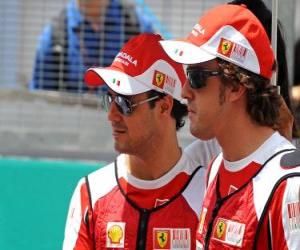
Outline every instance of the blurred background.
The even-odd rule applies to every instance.
[[[51,24],[58,22],[59,13],[66,10],[71,3],[76,4],[76,0],[0,0],[0,174],[0,193],[2,198],[0,206],[0,249],[12,250],[17,249],[60,249],[63,236],[63,228],[68,204],[73,188],[80,177],[114,159],[115,155],[110,127],[106,117],[106,113],[102,110],[100,98],[102,90],[87,90],[80,79],[75,81],[72,90],[68,89],[62,78],[58,80],[61,84],[55,87],[46,88],[45,82],[41,82],[39,86],[33,86],[32,82],[38,75],[50,73],[53,65],[48,60],[43,61],[45,54],[37,60],[37,50],[42,48],[49,42],[45,33]],[[203,12],[214,5],[226,1],[214,0],[128,0],[128,4],[138,12],[140,18],[144,18],[153,31],[160,33],[165,39],[186,36]],[[296,44],[300,37],[300,0],[280,0],[278,14],[283,25],[283,29],[286,40],[291,92],[293,97],[293,102],[296,112],[300,95],[297,86],[300,82],[298,75],[299,68]],[[189,133],[188,123],[179,133],[180,144],[184,147],[194,139]],[[86,53],[81,43],[87,43],[84,32],[81,26],[75,30],[80,36],[77,47],[79,54]],[[122,12],[111,10],[113,19],[119,21],[118,17]],[[108,24],[107,33],[102,33],[102,38],[107,34],[115,34]],[[106,48],[98,43],[96,47],[98,52]],[[37,67],[42,68],[44,73],[35,73]],[[84,4],[96,0],[79,0]],[[89,41],[102,41],[93,36]],[[264,1],[271,8],[271,0]],[[81,67],[71,60],[70,64]],[[119,47],[124,40],[119,40]],[[65,27],[59,29],[64,31]]]
[[[43,31],[70,1],[63,0],[41,1],[31,0],[1,0],[0,5],[0,98],[0,155],[19,155],[37,157],[46,157],[97,160],[109,161],[113,159],[114,154],[109,125],[106,120],[106,115],[99,106],[98,99],[94,94],[90,94],[80,89],[71,93],[62,89],[58,91],[36,90],[28,89],[33,75],[36,51]],[[161,33],[165,38],[185,36],[196,22],[203,11],[218,3],[225,2],[218,0],[166,0],[160,1],[156,0],[146,1],[137,0],[132,2],[149,19],[155,31]],[[300,0],[295,0],[279,1],[279,17],[283,24],[287,44],[291,86],[295,85],[294,76],[294,47],[300,36]],[[184,146],[192,140],[188,132],[188,125],[180,133],[180,140]],[[271,0],[266,0],[266,5],[271,6]]]
[[[113,141],[111,137],[110,127],[106,118],[106,114],[99,105],[99,100],[97,96],[80,90],[71,93],[63,90],[56,91],[42,90],[29,90],[28,86],[32,78],[34,68],[35,56],[39,40],[46,25],[52,22],[53,18],[65,7],[68,1],[55,0],[51,1],[17,0],[8,1],[2,0],[0,4],[0,18],[1,22],[0,31],[0,56],[1,60],[0,73],[0,154],[5,155],[15,155],[35,157],[46,157],[110,161],[114,159]],[[153,26],[154,31],[159,32],[166,38],[186,35],[197,20],[202,11],[214,5],[217,1],[173,1],[157,1],[131,1],[142,10],[143,14],[147,16]],[[185,146],[191,139],[187,125],[180,134],[181,141]]]

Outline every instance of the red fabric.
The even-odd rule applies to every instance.
[[[164,186],[160,188],[154,189],[140,189],[135,187],[129,183],[128,184],[124,178],[120,178],[120,184],[123,190],[125,191],[129,198],[142,208],[151,209],[157,206],[162,204],[171,198],[179,192],[184,186],[189,178],[189,176],[185,173],[181,173],[176,176],[173,180]]]
[[[182,65],[175,62],[165,53],[163,49],[159,43],[162,39],[160,35],[156,34],[144,33],[131,39],[126,43],[118,54],[115,58],[111,66],[103,69],[112,70],[112,78],[113,76],[113,71],[117,71],[122,72],[129,76],[134,77],[138,76],[146,72],[153,64],[159,60],[162,60],[169,64],[174,70],[178,76],[180,80],[180,84],[184,85],[186,77]],[[92,86],[98,86],[104,84],[104,81],[101,76],[94,72],[93,67],[85,73],[84,79],[87,85]],[[151,53],[148,51],[151,50]]]
[[[241,170],[236,172],[232,172],[227,170],[226,169],[223,162],[221,166],[219,174],[220,188],[221,197],[225,197],[231,193],[235,190],[239,188],[245,183],[260,169],[261,165],[254,162],[253,162]]]

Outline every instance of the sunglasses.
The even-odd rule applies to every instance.
[[[198,68],[194,69],[188,69],[187,72],[187,78],[191,88],[196,89],[202,88],[206,86],[206,81],[208,77],[217,76],[222,74],[223,73],[219,71],[207,70],[202,70]]]
[[[133,112],[135,107],[141,104],[149,102],[154,100],[160,98],[160,96],[154,96],[145,100],[135,103],[134,103],[129,99],[121,95],[116,95],[114,98],[111,94],[107,93],[109,94],[105,94],[103,98],[104,103],[104,107],[107,112],[110,108],[113,102],[115,102],[117,108],[120,113],[126,116],[129,116]]]

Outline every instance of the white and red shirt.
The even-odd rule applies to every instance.
[[[197,249],[270,249],[277,250],[288,249],[299,250],[300,248],[300,167],[285,168],[280,164],[281,156],[295,148],[292,144],[276,132],[262,145],[253,153],[247,157],[237,162],[229,162],[224,159],[221,153],[212,164],[207,189],[204,200],[197,233]],[[268,205],[265,210],[266,203]]]
[[[186,249],[195,249],[195,236],[204,192],[205,168],[199,166],[208,163],[203,162],[203,158],[211,159],[210,151],[205,152],[206,156],[201,159],[195,157],[195,150],[199,149],[199,141],[194,145],[185,150],[177,164],[167,173],[158,179],[149,181],[137,179],[127,171],[125,154],[118,156],[115,162],[88,175],[88,186],[85,178],[80,180],[72,197],[67,220],[63,250],[118,249]]]

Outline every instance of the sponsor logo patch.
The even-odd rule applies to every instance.
[[[201,25],[197,23],[193,28],[192,32],[191,33],[195,36],[197,37],[198,36],[201,34],[203,35],[205,34],[205,30]]]
[[[225,240],[225,235],[227,225],[226,222],[227,221],[219,220],[216,226],[216,236],[218,239]]]
[[[109,222],[107,223],[106,236],[106,247],[109,248],[124,248],[125,230],[125,223],[123,222]]]
[[[120,62],[121,63],[127,66],[129,66],[129,64],[131,64],[135,66],[137,66],[137,60],[130,55],[124,52],[119,52],[115,58],[114,61]]]
[[[163,73],[159,71],[155,70],[153,78],[153,85],[154,85],[162,89],[164,88],[164,86],[166,75]]]
[[[167,249],[172,250],[170,249],[185,250],[189,250],[191,246],[190,228],[153,228],[153,248],[154,250]]]
[[[230,41],[223,38],[222,37],[218,47],[218,53],[219,53],[227,57],[231,57],[230,56],[232,50],[233,44],[234,43]]]
[[[218,48],[218,53],[224,56],[232,59],[241,63],[243,63],[245,60],[247,55],[248,49],[241,45],[226,39],[222,38],[221,39]]]
[[[291,231],[300,230],[300,201],[293,203],[288,203],[287,205],[288,219],[289,223],[289,227]]]
[[[248,50],[243,46],[235,43],[234,46],[231,57],[238,61],[243,62],[244,62],[246,57],[247,53]]]
[[[214,228],[213,235],[212,239],[214,239],[230,245],[241,247],[243,242],[244,235],[245,229],[245,224],[239,223],[234,221],[221,218],[218,218],[216,224]]]
[[[171,234],[170,229],[155,229],[155,243],[154,248],[157,249],[170,249],[170,236]]]
[[[164,90],[169,93],[172,94],[173,94],[176,84],[176,79],[172,78],[172,77],[157,70],[155,70],[154,73],[152,84],[157,87]]]

